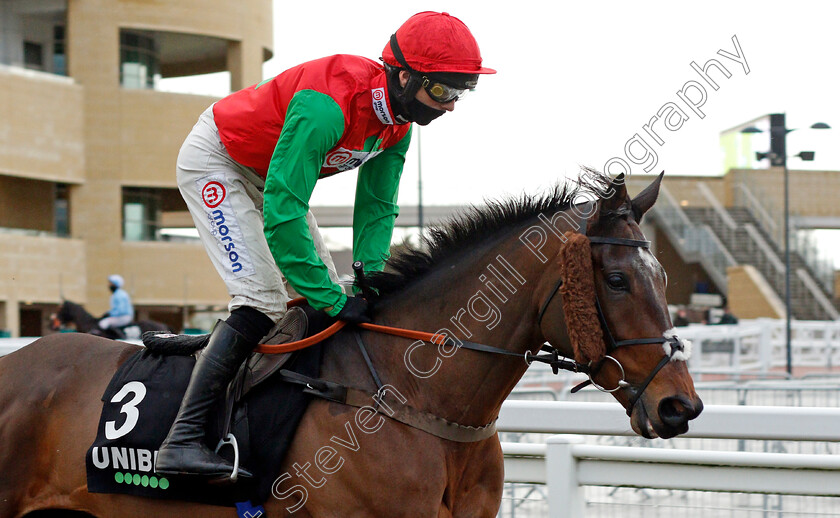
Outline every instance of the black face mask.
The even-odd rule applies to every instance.
[[[404,87],[400,87],[397,73],[389,74],[389,79],[387,83],[391,105],[397,119],[400,123],[415,122],[422,126],[428,125],[433,120],[443,115],[445,111],[436,109],[425,105],[419,101],[414,96],[419,89],[419,83],[411,81]],[[411,96],[410,100],[406,101],[407,96]]]
[[[112,293],[116,291],[118,289],[117,286],[113,285],[109,285],[109,288]]]
[[[432,121],[445,113],[445,110],[438,110],[425,104],[414,98],[408,103],[407,108],[409,119],[410,120],[422,126],[426,126]]]

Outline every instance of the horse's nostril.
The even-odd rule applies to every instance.
[[[694,407],[690,401],[682,397],[670,397],[664,399],[660,402],[658,411],[661,421],[668,426],[675,428],[683,427],[689,420],[694,418],[699,413]]]

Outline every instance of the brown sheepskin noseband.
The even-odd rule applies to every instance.
[[[574,359],[581,364],[596,363],[606,356],[606,348],[595,303],[596,297],[591,251],[589,239],[584,235],[570,231],[565,233],[567,240],[561,247],[559,254],[560,264],[560,273],[563,280],[560,290],[567,329],[574,354]]]

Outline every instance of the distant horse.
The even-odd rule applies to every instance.
[[[51,328],[56,331],[63,325],[71,323],[75,325],[77,331],[84,333],[88,333],[113,339],[125,338],[125,335],[121,331],[113,329],[103,329],[98,326],[99,319],[88,312],[81,305],[68,300],[64,300],[56,312],[51,317]],[[171,328],[164,323],[152,320],[141,320],[132,322],[127,326],[122,326],[125,328],[136,325],[139,329],[139,335],[147,331],[161,331],[172,332]]]
[[[493,425],[502,404],[536,356],[560,366],[559,353],[590,374],[593,383],[612,393],[627,411],[631,428],[642,436],[669,438],[684,432],[703,408],[686,366],[687,345],[674,336],[665,296],[666,274],[650,251],[638,223],[657,198],[661,177],[631,201],[620,178],[598,177],[575,188],[560,188],[541,196],[527,196],[478,208],[431,233],[424,250],[411,250],[389,262],[389,271],[368,279],[376,324],[444,334],[452,340],[441,345],[384,335],[348,326],[323,344],[322,378],[348,385],[347,393],[375,395],[363,407],[317,399],[308,406],[265,507],[268,516],[333,517],[494,517],[501,504],[505,460]],[[117,368],[140,348],[83,334],[54,334],[0,359],[0,517],[33,518],[39,510],[73,510],[95,517],[230,517],[231,508],[87,492],[84,455],[96,436],[102,394]],[[591,211],[582,211],[576,202],[581,195],[592,195]],[[137,412],[128,402],[123,412]]]

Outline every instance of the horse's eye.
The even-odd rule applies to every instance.
[[[619,273],[612,273],[607,276],[606,281],[608,286],[612,289],[618,291],[622,291],[627,289],[627,283],[624,275]]]

